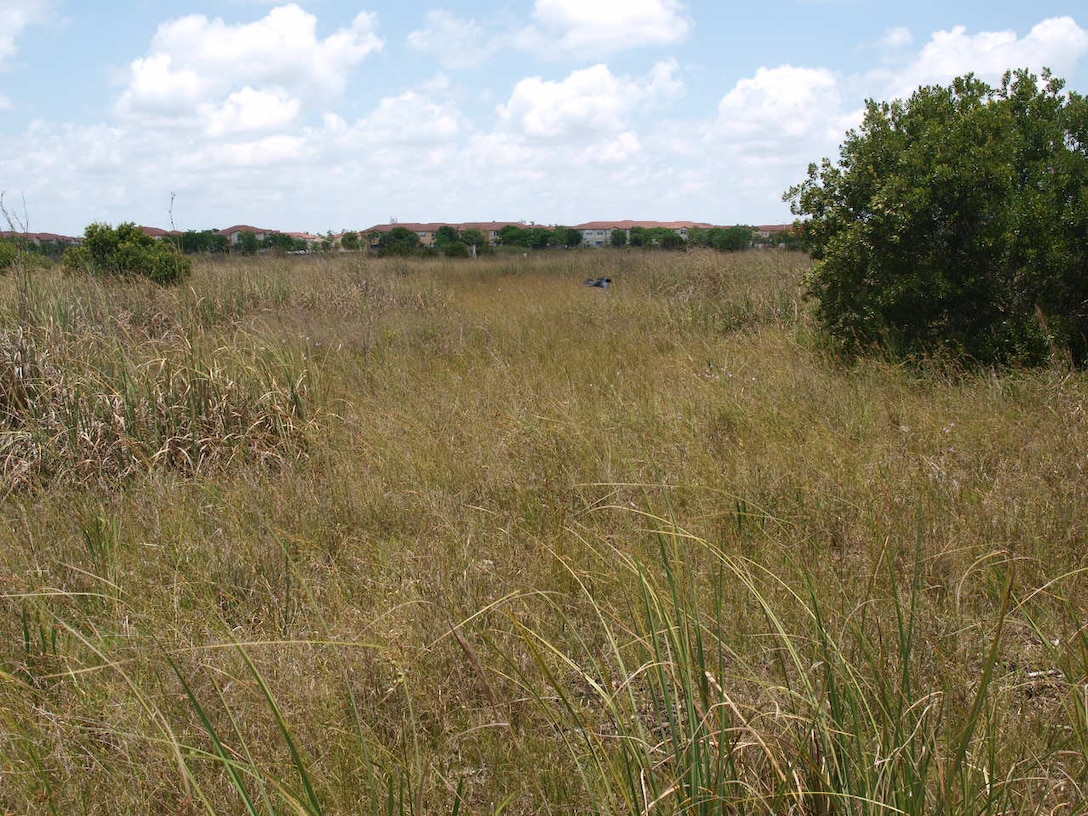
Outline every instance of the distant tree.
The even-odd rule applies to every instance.
[[[458,240],[446,243],[440,249],[441,253],[446,257],[453,258],[465,258],[470,257],[471,251],[468,245]]]
[[[687,243],[686,239],[674,230],[666,228],[655,228],[657,231],[654,237],[654,245],[666,250],[680,250],[686,248]]]
[[[460,238],[468,246],[476,245],[478,249],[482,245],[488,243],[488,241],[482,230],[474,227],[461,231]]]
[[[82,245],[68,249],[64,256],[65,270],[74,273],[83,273],[106,277],[145,277],[162,285],[178,283],[191,273],[191,262],[171,242],[152,239],[132,222],[120,224],[116,229],[102,223],[94,223],[86,228]]]
[[[582,234],[579,230],[564,226],[558,226],[554,228],[552,238],[552,245],[557,246],[571,248],[577,247],[582,241]]]
[[[507,246],[512,246],[529,247],[531,243],[531,234],[528,229],[512,224],[507,224],[502,227],[499,232],[499,240],[502,245]]]
[[[381,232],[379,243],[379,255],[384,256],[408,256],[418,253],[421,247],[419,236],[414,232],[404,227],[396,226],[387,232]]]
[[[646,228],[639,226],[632,226],[628,232],[628,244],[633,247],[640,247],[647,245]]]
[[[627,246],[628,240],[627,231],[623,229],[612,229],[609,242],[612,247],[618,248]]]
[[[206,253],[225,253],[228,249],[228,238],[214,230],[197,231],[189,230],[177,237],[178,244],[183,252],[187,254]]]
[[[236,245],[241,253],[245,255],[251,255],[256,254],[260,247],[260,243],[255,234],[250,231],[242,231],[238,237],[238,241]]]
[[[263,247],[272,251],[278,254],[285,254],[291,252],[297,252],[306,249],[306,242],[301,239],[293,237],[285,233],[271,233],[264,238]]]
[[[229,253],[230,245],[229,238],[225,235],[216,232],[211,238],[211,249],[210,251],[214,253],[225,254]]]
[[[544,249],[552,245],[555,239],[555,234],[552,229],[537,226],[529,229],[529,242],[528,246],[535,249]]]
[[[441,225],[435,235],[434,246],[440,250],[444,250],[446,246],[460,242],[460,236],[458,230],[454,227],[450,225]]]
[[[380,245],[384,232],[376,230],[363,234],[361,237],[361,242],[366,249],[376,252],[380,251]]]
[[[341,248],[350,251],[355,251],[360,249],[360,239],[358,233],[353,231],[346,231],[341,238]]]
[[[29,242],[28,250],[30,254],[54,260],[60,259],[68,247],[67,243],[61,241],[51,240],[44,240],[37,242]]]
[[[3,238],[0,241],[0,271],[7,271],[14,265],[16,261],[25,250],[21,244],[27,243],[21,239]]]
[[[188,231],[180,236],[180,244],[182,251],[187,254],[202,253],[216,253],[225,254],[230,251],[230,242],[227,236],[222,234],[217,230],[210,229],[198,232],[194,231]]]
[[[791,227],[778,235],[777,237],[779,244],[789,251],[802,251],[804,248],[804,241],[803,236],[800,230]]]
[[[489,241],[481,229],[474,228],[470,228],[462,231],[460,237],[462,242],[469,248],[471,254],[471,247],[475,246],[477,255],[488,254],[494,252]]]
[[[709,245],[716,249],[723,251],[734,251],[747,249],[751,247],[753,242],[753,228],[745,226],[736,226],[727,228],[717,227],[708,230]]]

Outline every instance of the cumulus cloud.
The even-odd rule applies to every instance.
[[[200,123],[209,135],[280,126],[291,120],[310,99],[330,99],[343,93],[350,70],[371,53],[384,47],[376,33],[377,17],[361,11],[349,25],[320,40],[316,35],[316,18],[293,3],[271,9],[266,16],[254,22],[235,25],[201,15],[190,15],[160,24],[151,44],[149,55],[131,62],[127,86],[117,101],[116,112],[123,117],[170,119]]]
[[[742,138],[763,146],[780,146],[783,141],[824,136],[841,109],[842,103],[836,77],[829,70],[795,67],[787,65],[771,69],[759,68],[754,77],[742,79],[722,98],[718,106],[720,132],[730,138]]]
[[[683,91],[683,85],[675,76],[677,68],[675,62],[667,61],[656,64],[647,77],[636,79],[615,76],[606,65],[600,64],[573,72],[560,82],[533,77],[525,78],[517,83],[508,101],[497,109],[500,122],[507,128],[534,139],[556,139],[588,134],[618,132],[624,129],[628,115],[634,110],[677,96]]]
[[[1037,24],[1022,38],[1013,30],[969,34],[964,26],[935,32],[913,60],[888,83],[885,93],[888,98],[908,96],[920,85],[946,84],[955,77],[971,72],[988,82],[997,83],[1005,71],[1026,68],[1039,73],[1044,67],[1051,68],[1059,77],[1070,73],[1076,64],[1088,54],[1088,31],[1082,28],[1070,16],[1047,19]]]
[[[281,90],[259,91],[247,86],[240,91],[231,94],[223,104],[206,106],[205,117],[207,122],[206,131],[211,137],[235,133],[273,129],[288,123],[295,119],[301,106],[299,100],[288,95]]]
[[[677,45],[688,38],[693,25],[681,0],[569,0],[535,0],[533,23],[519,33],[516,44],[545,56],[573,54],[600,56],[637,47]]]
[[[51,18],[54,0],[4,0],[0,5],[0,69],[4,69],[18,52],[18,39],[28,27],[46,22]],[[4,94],[0,92],[0,112],[11,108],[11,102]]]
[[[642,151],[642,143],[636,134],[630,131],[624,131],[608,141],[593,145],[585,150],[578,159],[580,163],[590,163],[623,164],[629,162]]]
[[[425,15],[426,27],[410,32],[406,41],[416,51],[436,57],[444,67],[453,70],[478,68],[498,49],[499,42],[488,35],[476,21],[463,19],[450,12],[442,10],[432,10]]]
[[[451,101],[435,98],[421,89],[415,89],[396,96],[383,98],[374,111],[349,129],[343,131],[341,140],[359,146],[434,146],[454,140],[461,133],[463,116]]]
[[[5,0],[0,6],[0,68],[18,52],[17,41],[25,29],[32,25],[43,23],[49,19],[54,5],[53,0]]]
[[[303,157],[307,151],[307,143],[303,137],[279,134],[256,139],[220,145],[208,145],[182,156],[180,164],[187,169],[204,172],[220,169],[253,168],[262,169],[272,165],[295,161]]]

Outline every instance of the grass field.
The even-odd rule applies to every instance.
[[[461,262],[302,258],[198,263],[190,283],[176,290],[34,272],[0,278],[0,812],[74,814],[994,814],[1088,813],[1088,548],[1088,377],[1059,365],[1034,371],[964,372],[946,364],[910,368],[875,358],[846,365],[823,348],[798,291],[808,260],[785,252],[663,254],[585,251]],[[582,285],[600,275],[616,281],[608,291]]]

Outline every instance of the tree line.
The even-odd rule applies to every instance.
[[[686,238],[668,227],[636,227],[629,230],[613,229],[610,236],[610,245],[617,248],[628,247],[680,251],[693,247],[705,247],[723,251],[735,251],[771,244],[791,249],[800,249],[800,236],[790,230],[765,239],[760,236],[757,229],[750,226],[690,228]],[[448,257],[467,257],[473,253],[484,254],[494,251],[488,238],[478,229],[460,230],[445,224],[437,230],[434,241],[429,247],[425,246],[417,233],[405,227],[396,226],[369,235],[369,242],[381,256],[442,255]],[[535,225],[506,225],[498,231],[497,246],[539,250],[561,248],[566,249],[577,248],[584,243],[580,230],[564,226],[547,227]]]

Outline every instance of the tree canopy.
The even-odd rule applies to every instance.
[[[184,280],[191,273],[191,260],[183,255],[173,242],[153,239],[132,222],[121,224],[115,229],[107,224],[93,223],[85,229],[82,245],[68,249],[63,256],[65,268],[71,272],[83,272],[105,277],[145,277],[159,284],[173,284]]]
[[[752,246],[753,240],[754,228],[746,226],[734,226],[732,227],[720,227],[702,228],[694,227],[689,230],[689,239],[692,243],[713,248],[722,251],[732,251],[748,249]]]
[[[379,256],[407,256],[416,254],[420,251],[421,243],[418,235],[406,227],[396,226],[389,230],[379,233],[378,252]]]
[[[862,126],[848,134],[837,161],[810,165],[807,179],[785,193],[816,263],[807,284],[822,326],[848,350],[874,346],[909,354],[945,351],[983,363],[1039,363],[1056,352],[1067,353],[1080,365],[1088,361],[1088,105],[1077,93],[1062,94],[1064,83],[1045,71],[1041,79],[1024,70],[1009,74],[994,88],[969,74],[945,86],[920,87],[907,101],[868,102]]]

